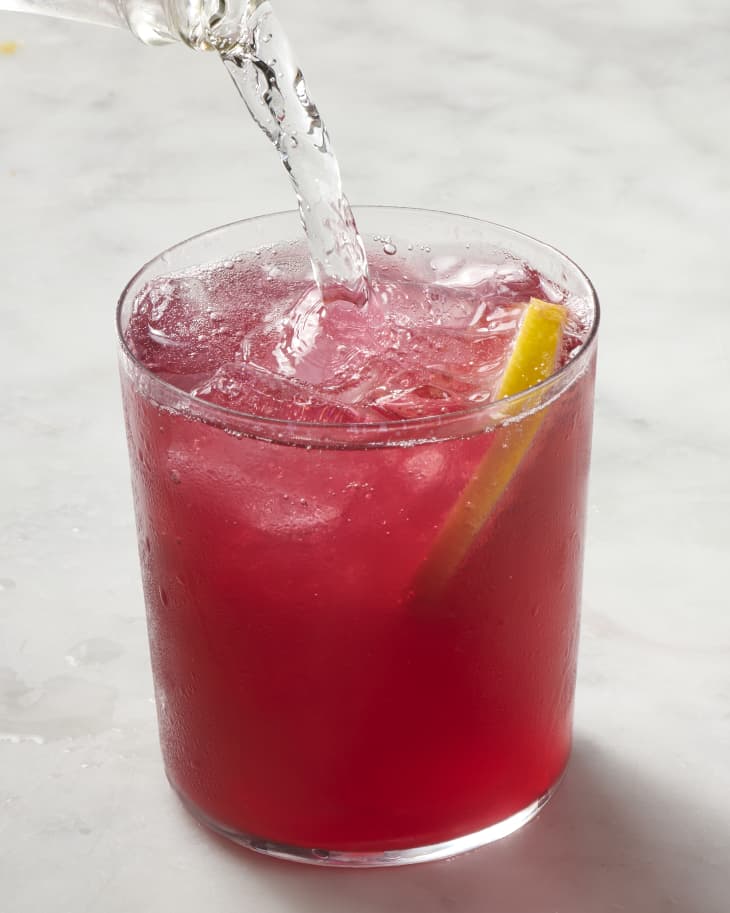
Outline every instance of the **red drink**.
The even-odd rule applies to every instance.
[[[449,842],[468,834],[476,846],[529,819],[559,779],[569,756],[577,641],[584,511],[592,410],[594,302],[588,281],[561,255],[505,230],[453,217],[485,243],[453,265],[454,243],[404,257],[371,257],[373,282],[385,304],[380,315],[336,308],[298,342],[289,379],[274,376],[271,343],[287,322],[263,332],[262,323],[291,306],[309,287],[304,262],[283,245],[200,274],[162,280],[166,263],[142,272],[122,301],[123,383],[162,747],[170,781],[199,818],[251,846],[294,857],[360,864],[432,858],[467,847]],[[563,369],[530,400],[516,401],[506,433],[504,408],[487,400],[507,360],[524,303],[547,294],[569,301],[571,319],[560,354]],[[506,453],[531,421],[529,445],[492,510],[467,537],[463,559],[447,574],[427,573],[441,529],[491,449]],[[411,219],[406,228],[447,217],[380,212],[361,221]],[[193,262],[215,249],[198,240],[171,253]],[[534,254],[543,273],[497,252],[509,244],[524,261]],[[418,270],[443,250],[442,266],[426,282]],[[244,223],[226,244],[253,244]],[[359,337],[368,357],[353,356],[354,337]]]

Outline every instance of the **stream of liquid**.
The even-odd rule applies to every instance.
[[[220,49],[221,56],[252,117],[277,149],[294,188],[310,252],[315,278],[321,292],[321,303],[342,300],[364,305],[368,297],[368,270],[364,245],[358,232],[349,202],[343,192],[340,170],[327,129],[316,105],[310,96],[304,77],[270,2],[264,0],[251,9],[245,37],[233,46]]]

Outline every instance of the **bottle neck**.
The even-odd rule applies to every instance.
[[[105,26],[128,27],[143,43],[157,45],[180,41],[195,49],[202,50],[214,49],[224,51],[245,40],[249,18],[253,11],[270,0],[0,0],[0,9],[15,12],[33,13]]]
[[[245,40],[250,13],[268,0],[111,0],[118,8],[133,33],[146,44],[157,45],[180,41],[197,50],[226,50]]]

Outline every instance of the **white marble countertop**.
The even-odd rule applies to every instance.
[[[317,913],[727,913],[730,893],[730,433],[728,427],[730,311],[727,246],[730,211],[730,17],[726,0],[621,0],[614,4],[552,0],[308,4],[279,0],[280,9],[335,138],[351,199],[458,210],[519,227],[568,251],[593,276],[604,305],[574,759],[561,792],[536,823],[501,844],[450,862],[377,872],[325,871],[262,859],[210,837],[183,812],[164,781],[158,750],[116,371],[112,317],[116,295],[136,267],[154,252],[205,227],[292,205],[281,167],[245,115],[217,60],[179,48],[147,49],[123,33],[0,13],[0,42],[17,42],[16,53],[0,53],[0,345],[2,456],[0,496],[0,907],[4,913],[191,913],[196,910]]]

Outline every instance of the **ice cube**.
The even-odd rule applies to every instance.
[[[210,374],[219,364],[232,358],[239,343],[239,329],[233,320],[228,321],[220,299],[201,276],[171,277],[151,283],[137,299],[125,337],[133,353],[153,371],[177,384],[177,377],[184,389],[192,385],[184,380],[191,375]]]
[[[199,398],[243,413],[266,418],[331,424],[366,421],[363,411],[342,404],[324,396],[312,386],[295,378],[283,377],[263,368],[243,363],[239,360],[225,364],[209,379],[191,391]]]
[[[458,411],[469,406],[468,396],[476,390],[473,385],[462,381],[458,378],[443,371],[436,371],[422,367],[412,367],[395,376],[385,379],[381,386],[371,392],[372,405],[388,418],[412,418]]]
[[[368,389],[372,361],[398,345],[404,330],[386,322],[379,302],[374,298],[364,307],[348,301],[336,300],[323,304],[317,288],[311,288],[300,299],[292,310],[279,319],[248,335],[244,340],[242,348],[243,361],[251,366],[316,387],[326,397],[348,405],[360,399],[353,393],[361,388]]]
[[[409,486],[418,492],[442,480],[446,466],[446,458],[441,449],[437,447],[424,445],[414,449],[411,456],[407,457],[403,464],[403,469],[408,478]]]

